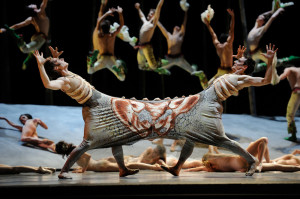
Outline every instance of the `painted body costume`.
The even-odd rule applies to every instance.
[[[61,172],[68,172],[71,167],[80,157],[86,151],[95,148],[99,148],[116,147],[133,143],[143,139],[154,139],[160,137],[174,139],[185,139],[187,147],[183,147],[181,154],[186,160],[190,155],[194,146],[192,143],[198,142],[226,148],[240,155],[246,159],[249,165],[249,172],[245,175],[252,175],[255,170],[255,159],[235,141],[229,139],[225,134],[221,118],[223,110],[222,102],[232,95],[237,95],[239,88],[237,81],[239,75],[231,74],[220,77],[209,87],[205,90],[197,94],[186,97],[172,99],[168,98],[163,100],[157,99],[151,101],[147,100],[140,100],[119,98],[108,96],[92,88],[92,96],[83,105],[83,118],[85,122],[84,136],[84,140],[77,148],[73,150],[63,168]],[[123,153],[121,150],[118,155],[122,154],[123,158]],[[115,156],[116,160],[122,158]],[[79,78],[76,75],[71,78]]]

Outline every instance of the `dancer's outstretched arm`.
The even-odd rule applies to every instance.
[[[137,4],[136,2],[135,7],[138,11],[139,16],[143,23],[145,23],[147,20],[144,14],[140,8],[140,4],[138,2]]]
[[[22,132],[22,129],[23,127],[19,125],[17,125],[10,121],[6,118],[4,117],[0,117],[0,119],[4,120],[11,126],[17,129]]]
[[[69,85],[68,79],[64,78],[59,78],[55,80],[50,80],[45,70],[44,66],[45,62],[49,60],[50,58],[45,59],[42,52],[41,55],[37,49],[34,53],[34,55],[36,58],[40,74],[40,76],[44,85],[44,87],[53,90],[59,90],[61,89],[68,90],[70,86]]]
[[[41,12],[45,12],[45,10],[47,6],[48,0],[43,0],[41,4],[40,3],[40,8]]]
[[[229,43],[233,43],[234,39],[234,33],[235,21],[235,17],[234,13],[232,9],[227,9],[227,11],[231,17],[231,21],[230,26],[229,35],[227,39],[228,44]]]

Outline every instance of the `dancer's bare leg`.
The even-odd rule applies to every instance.
[[[247,150],[248,152],[254,156],[257,156],[259,163],[262,163],[263,159],[264,158],[265,158],[267,163],[271,162],[269,154],[268,145],[267,147],[268,141],[269,140],[265,137],[261,137],[263,138],[260,138],[254,142],[251,142],[248,147]]]
[[[133,175],[139,172],[139,170],[137,169],[130,169],[125,166],[124,159],[123,150],[122,146],[114,146],[113,148],[112,146],[112,150],[113,156],[114,156],[119,167],[119,175],[120,177],[124,177],[128,175]]]
[[[194,147],[194,143],[191,141],[187,139],[183,147],[178,161],[176,165],[172,167],[169,167],[165,165],[161,165],[162,168],[166,171],[167,171],[175,176],[178,176],[183,165],[185,161],[189,158],[193,151]]]
[[[62,169],[60,174],[57,176],[61,179],[72,179],[72,178],[68,173],[70,169],[74,164],[81,156],[81,155],[89,149],[90,145],[88,141],[84,140],[83,140],[81,144],[74,149],[69,156]]]

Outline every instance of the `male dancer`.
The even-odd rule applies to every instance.
[[[144,70],[151,70],[157,72],[161,74],[169,75],[171,73],[166,69],[162,68],[162,66],[168,63],[167,61],[162,59],[158,61],[156,59],[153,52],[153,48],[151,44],[151,40],[152,38],[159,19],[162,6],[164,2],[164,0],[160,0],[158,4],[157,5],[156,9],[151,9],[148,14],[147,19],[144,14],[141,10],[140,8],[140,4],[138,3],[135,4],[135,8],[137,9],[141,20],[142,20],[143,24],[141,27],[139,35],[139,42],[138,46],[135,47],[139,49],[137,55],[138,65],[139,69]]]
[[[181,27],[175,26],[172,33],[168,32],[159,20],[157,24],[159,28],[166,39],[167,41],[168,48],[168,52],[166,56],[165,57],[167,61],[168,59],[168,64],[163,66],[162,68],[169,69],[173,66],[176,65],[188,72],[191,73],[195,71],[196,71],[197,67],[196,65],[192,65],[192,66],[186,61],[183,55],[181,50],[186,30],[187,18],[188,13],[187,15],[188,7],[185,11],[183,23],[182,23]]]
[[[262,51],[261,50],[259,45],[262,38],[271,25],[272,23],[279,15],[280,14],[284,12],[284,8],[278,8],[273,14],[273,10],[260,14],[257,18],[254,26],[248,34],[247,41],[252,59],[256,61],[258,64],[259,60],[261,60],[266,63],[267,63],[267,59],[263,56],[261,56]]]
[[[8,124],[22,132],[21,136],[21,140],[22,142],[30,144],[40,148],[48,150],[52,152],[55,152],[55,143],[52,141],[48,139],[42,139],[38,137],[37,130],[38,125],[46,129],[48,129],[47,125],[41,120],[38,118],[34,118],[29,114],[21,114],[19,118],[20,122],[24,125],[23,126],[17,125],[7,119],[8,118],[0,117],[0,119],[1,119],[5,120]]]
[[[92,74],[97,71],[102,69],[107,68],[121,81],[125,81],[125,63],[121,60],[117,60],[114,54],[115,40],[117,36],[120,32],[124,24],[123,12],[122,8],[118,7],[117,9],[111,8],[105,14],[104,11],[108,0],[101,4],[100,10],[98,16],[97,22],[93,34],[93,43],[94,51],[92,56],[88,57],[87,66],[87,70],[88,74]],[[110,28],[111,24],[109,20],[105,19],[109,16],[113,16],[116,11],[119,15],[119,20],[120,24],[118,28],[114,32],[110,33]]]
[[[288,129],[287,127],[288,133],[292,135],[291,136],[284,139],[295,142],[297,141],[297,137],[296,136],[297,130],[295,122],[295,115],[297,110],[298,110],[300,103],[300,68],[292,66],[292,67],[285,68],[284,72],[279,76],[280,81],[285,79],[286,77],[288,81],[292,90],[289,102],[288,102],[286,114],[287,123]]]
[[[33,4],[27,6],[27,9],[31,12],[31,16],[22,22],[19,23],[9,27],[5,25],[5,28],[0,28],[0,33],[2,33],[8,31],[13,37],[16,41],[19,48],[23,53],[28,54],[28,55],[23,64],[22,68],[24,71],[27,67],[28,62],[32,56],[34,51],[40,49],[44,44],[47,40],[48,35],[49,31],[49,19],[46,14],[45,10],[47,6],[48,0],[43,0],[38,10],[37,5]],[[29,43],[25,43],[22,36],[20,36],[13,31],[24,27],[29,25],[33,25],[35,29],[36,33],[31,37],[31,42]]]
[[[205,18],[204,21],[211,35],[213,43],[216,49],[217,55],[219,56],[220,60],[220,66],[217,73],[214,77],[209,80],[207,85],[203,85],[203,89],[207,88],[214,80],[221,76],[232,72],[233,58],[232,59],[233,51],[234,32],[235,22],[235,16],[233,10],[229,9],[227,9],[228,14],[231,16],[231,20],[229,32],[228,34],[221,34],[220,38],[218,39],[212,27],[211,26],[209,21]],[[201,83],[201,76],[199,76]]]

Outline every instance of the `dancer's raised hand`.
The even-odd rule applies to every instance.
[[[59,58],[59,56],[64,52],[62,51],[58,52],[58,48],[56,46],[55,51],[50,45],[49,48],[51,52],[53,58]]]
[[[38,65],[39,66],[45,65],[43,64],[50,58],[45,59],[43,56],[43,53],[40,54],[38,50],[35,50],[35,52],[33,54],[36,58]]]

